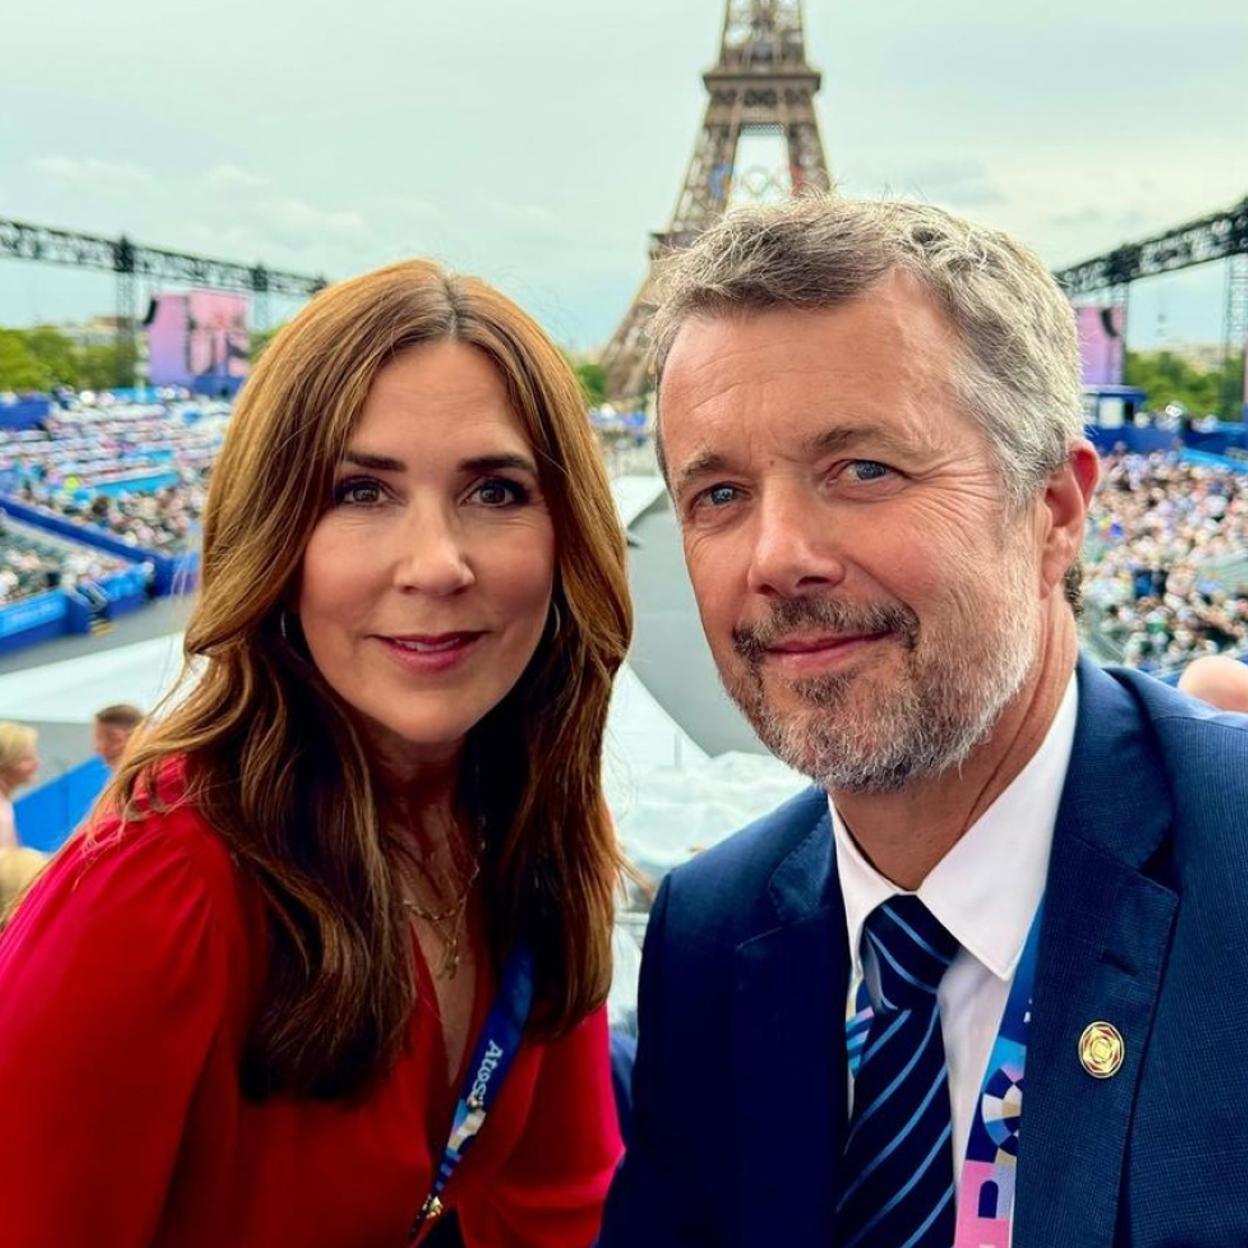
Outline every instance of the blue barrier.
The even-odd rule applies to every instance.
[[[147,569],[141,565],[102,578],[97,585],[110,599],[105,614],[111,619],[144,606],[149,602]]]
[[[35,426],[47,417],[52,407],[52,402],[47,396],[35,396],[19,399],[14,403],[0,403],[0,427],[10,429],[23,429]]]
[[[1105,428],[1098,426],[1088,426],[1086,432],[1100,454],[1108,454],[1122,446],[1128,453],[1145,454],[1177,450],[1181,448],[1181,441],[1177,432],[1149,427],[1138,427],[1126,425],[1116,428]]]
[[[94,612],[90,603],[86,598],[76,591],[63,591],[67,606],[67,631],[76,634],[84,634],[89,633]]]
[[[1181,452],[1180,458],[1184,461],[1200,466],[1241,474],[1248,473],[1248,462],[1232,459],[1222,455],[1189,448]]]
[[[1224,454],[1229,450],[1248,450],[1248,431],[1243,424],[1222,422],[1212,429],[1190,430],[1184,437],[1185,444],[1190,448],[1214,454]]]
[[[10,653],[31,644],[63,635],[69,628],[69,606],[66,595],[59,591],[52,591],[21,600],[0,609],[0,654]]]
[[[98,494],[113,496],[134,492],[144,493],[179,485],[180,477],[176,472],[170,471],[151,472],[118,480],[100,483],[77,490],[74,495],[75,501],[86,502]]]
[[[65,615],[64,595],[58,591],[50,591],[23,599],[0,609],[0,637],[7,637],[50,622],[62,620]]]
[[[101,759],[94,757],[14,801],[14,810],[19,839],[23,845],[45,852],[53,852],[60,847],[87,813],[107,782],[110,773]]]

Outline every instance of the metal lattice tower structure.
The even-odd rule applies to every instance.
[[[112,272],[116,278],[117,346],[132,364],[137,358],[139,280],[181,282],[204,288],[250,294],[256,314],[267,324],[269,293],[307,299],[327,285],[325,277],[275,270],[134,243],[125,236],[113,239],[0,217],[0,256]]]
[[[651,236],[649,273],[602,356],[608,394],[615,401],[625,403],[640,401],[649,387],[645,326],[653,309],[656,266],[667,255],[688,245],[723,214],[728,205],[736,175],[739,144],[744,133],[767,132],[781,136],[788,150],[788,187],[795,194],[808,189],[828,191],[832,187],[813,102],[821,84],[821,73],[807,62],[801,0],[727,0],[717,64],[702,76],[710,99],[669,227]]]

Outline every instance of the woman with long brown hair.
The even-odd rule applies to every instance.
[[[132,745],[91,823],[48,868],[0,939],[0,1150],[6,1245],[270,1245],[288,1248],[391,1248],[422,1237],[453,1207],[467,1245],[566,1248],[590,1244],[620,1147],[612,1106],[603,1003],[609,983],[612,901],[621,863],[600,787],[600,752],[612,680],[630,639],[623,539],[574,375],[526,314],[483,283],[409,261],[328,289],[273,340],[244,390],[214,473],[204,525],[200,598],[187,631],[184,682]]]

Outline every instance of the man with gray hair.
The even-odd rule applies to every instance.
[[[1102,671],[1078,655],[1079,553],[1099,461],[1083,434],[1073,312],[1039,259],[1008,237],[925,206],[815,198],[732,213],[671,262],[665,298],[654,319],[662,458],[706,635],[725,685],[768,747],[816,786],[666,878],[653,909],[642,972],[632,1141],[609,1201],[601,1248],[951,1248],[1248,1243],[1248,1201],[1238,1180],[1248,1168],[1248,911],[1241,812],[1248,806],[1248,717],[1222,716],[1138,673]]]

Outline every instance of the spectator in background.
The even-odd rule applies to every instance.
[[[1225,655],[1214,655],[1196,659],[1185,670],[1179,682],[1179,689],[1221,710],[1248,714],[1248,665],[1236,658]]]
[[[1,722],[0,727],[0,848],[17,847],[18,842],[12,798],[12,793],[32,780],[38,769],[37,734],[33,728],[13,722]]]
[[[37,875],[47,860],[47,856],[33,849],[15,846],[0,847],[0,930],[2,930],[11,909]]]
[[[92,748],[111,770],[115,770],[124,752],[131,735],[143,720],[145,714],[138,708],[130,704],[115,704],[102,709],[94,715]]]

